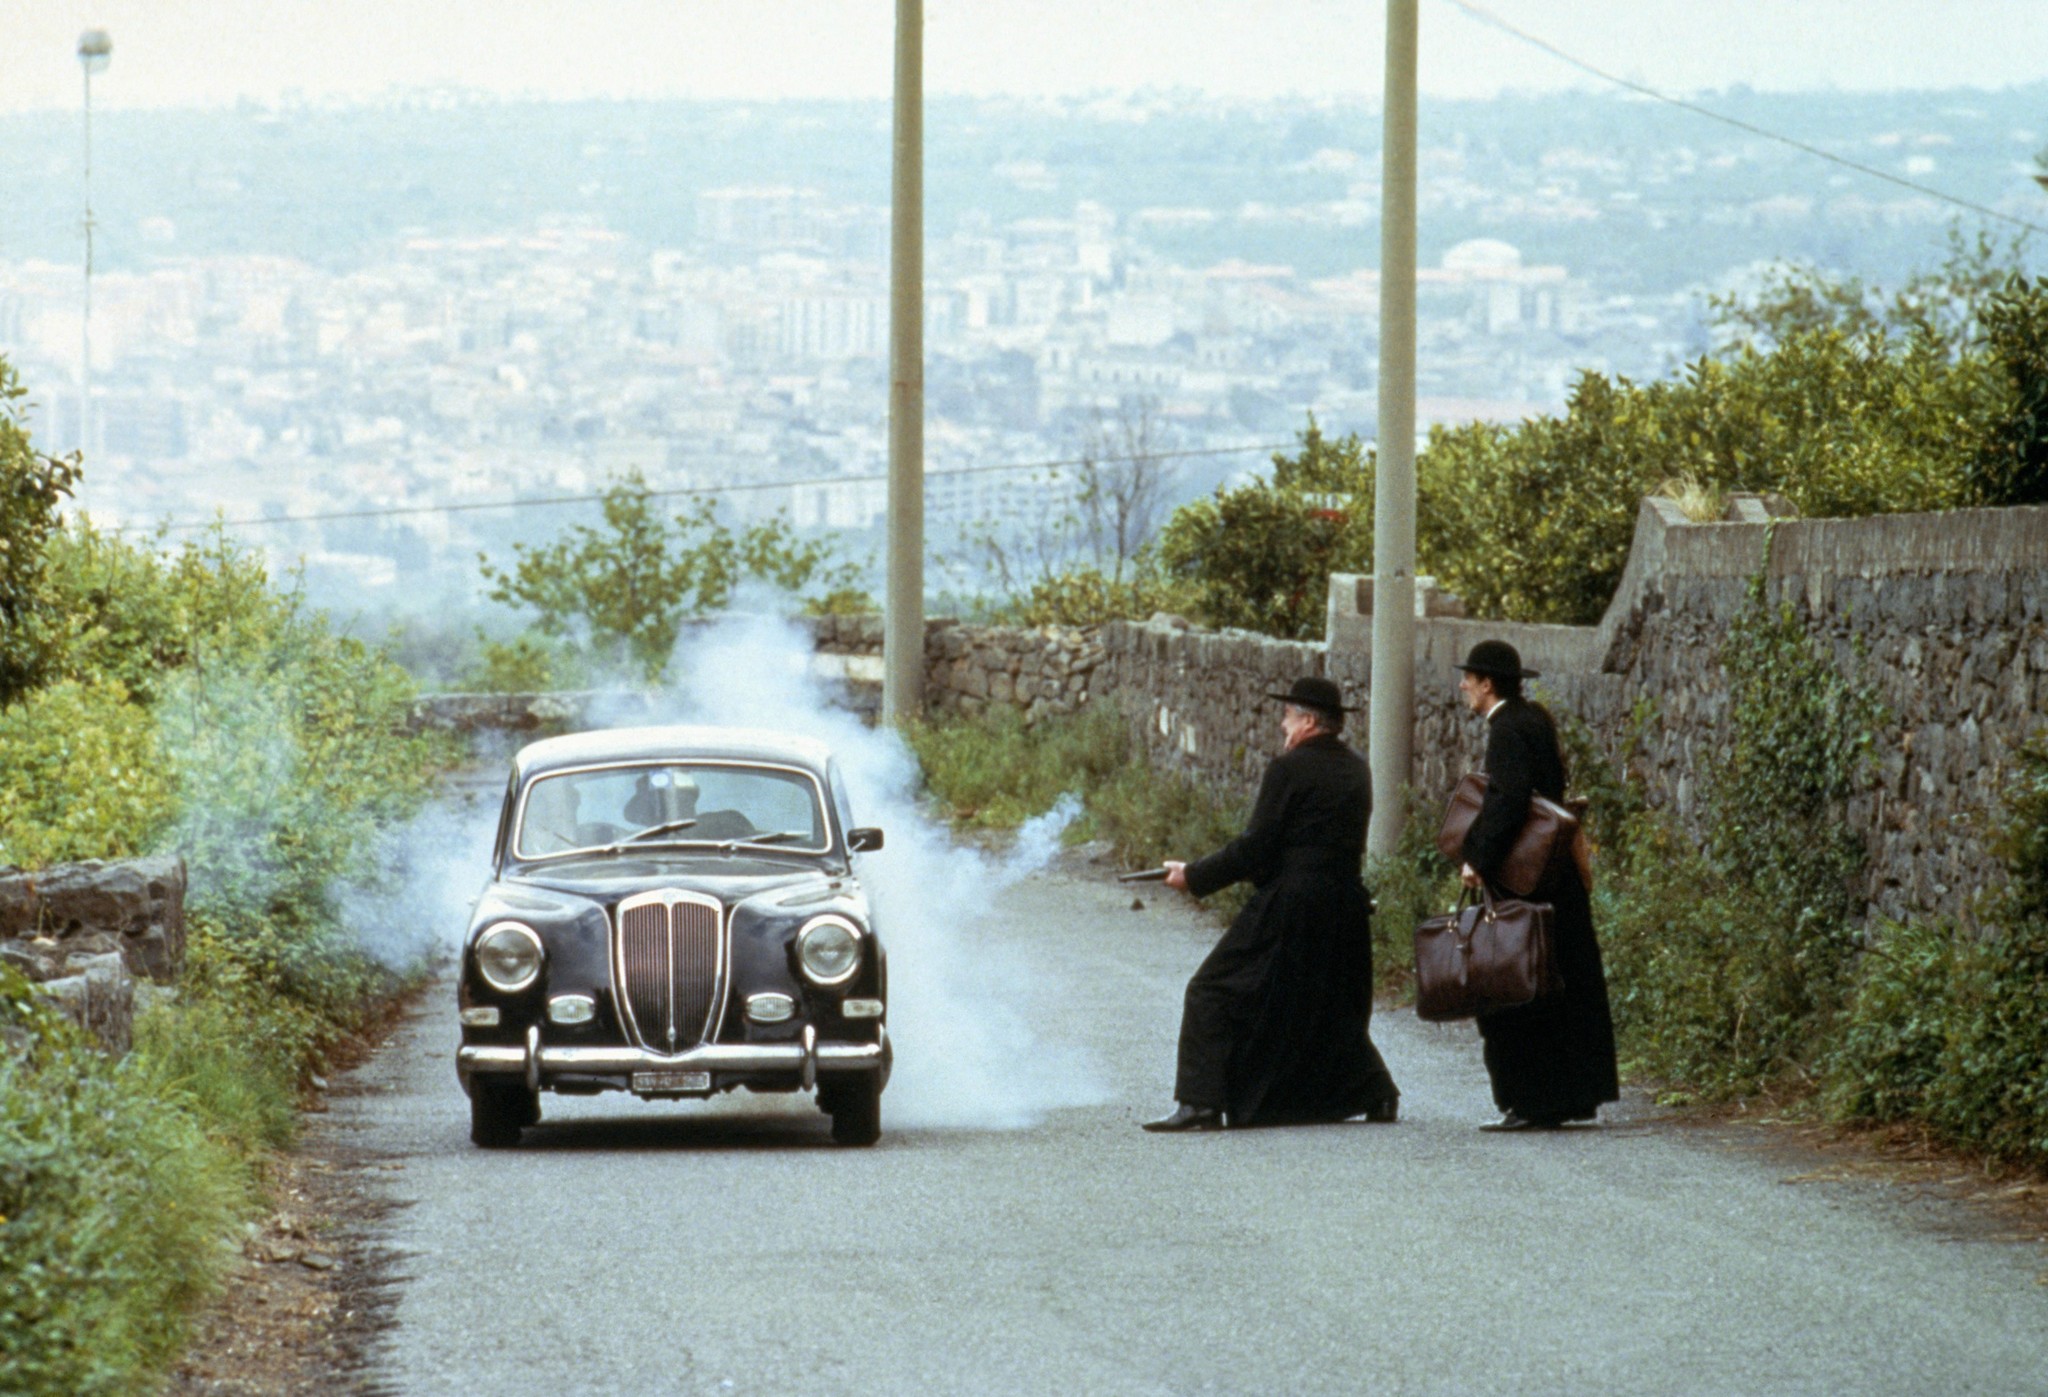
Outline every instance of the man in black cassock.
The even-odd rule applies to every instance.
[[[1602,962],[1592,923],[1588,890],[1571,848],[1561,840],[1536,889],[1524,900],[1553,906],[1553,950],[1563,989],[1522,1006],[1483,1014],[1478,1021],[1494,1098],[1504,1116],[1481,1129],[1511,1131],[1554,1128],[1567,1122],[1595,1119],[1599,1105],[1619,1099],[1615,1044]],[[1485,717],[1488,729],[1483,769],[1488,778],[1487,793],[1462,845],[1464,883],[1476,888],[1482,880],[1497,889],[1500,870],[1528,817],[1532,794],[1562,802],[1567,778],[1556,729],[1548,710],[1522,697],[1522,682],[1538,674],[1523,668],[1518,652],[1508,643],[1491,639],[1474,646],[1463,665],[1460,691],[1468,707]]]
[[[1359,874],[1372,798],[1367,762],[1340,739],[1345,711],[1335,682],[1306,676],[1280,695],[1285,750],[1267,768],[1247,829],[1222,849],[1192,863],[1167,862],[1167,884],[1201,897],[1246,879],[1257,891],[1189,982],[1184,1002],[1173,1113],[1143,1126],[1150,1131],[1188,1131],[1266,1123],[1396,1119],[1399,1094],[1368,1034],[1373,980],[1369,901]]]

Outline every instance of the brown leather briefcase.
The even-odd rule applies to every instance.
[[[1495,880],[1509,892],[1523,897],[1534,891],[1560,845],[1580,854],[1581,822],[1575,810],[1537,794],[1531,798],[1529,814]],[[1455,863],[1462,863],[1464,840],[1479,811],[1488,788],[1488,776],[1480,771],[1464,775],[1454,788],[1436,841],[1440,854]],[[1587,886],[1591,886],[1589,863],[1582,861],[1580,872]]]
[[[1426,919],[1415,930],[1416,1016],[1427,1021],[1458,1020],[1522,1005],[1562,988],[1556,968],[1552,932],[1553,908],[1547,904],[1495,898],[1482,886],[1477,904],[1469,902],[1469,889],[1450,913]]]

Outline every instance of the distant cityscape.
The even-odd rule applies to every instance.
[[[660,490],[713,490],[739,518],[784,511],[799,528],[842,533],[854,557],[874,549],[887,469],[887,204],[842,177],[805,178],[811,154],[666,189],[667,222],[587,188],[549,208],[460,207],[363,217],[359,236],[263,234],[263,201],[236,220],[233,188],[121,199],[118,161],[105,178],[115,254],[93,283],[91,404],[80,412],[81,267],[53,256],[50,223],[0,231],[0,346],[22,374],[45,449],[86,453],[85,507],[107,527],[229,516],[280,520],[247,536],[304,567],[314,593],[402,611],[473,587],[475,554],[554,532],[565,508],[483,509],[482,505],[593,494],[631,470]],[[1004,148],[976,174],[999,197],[935,201],[927,251],[928,518],[934,543],[1041,528],[1073,489],[1071,470],[994,468],[1069,459],[1106,422],[1145,416],[1148,448],[1170,453],[1175,500],[1260,466],[1314,416],[1326,429],[1374,434],[1377,384],[1377,146],[1365,113],[1338,122],[1303,106],[1274,163],[1250,153],[1174,202],[1116,188],[1134,143],[1131,115],[1060,113],[1062,135],[1035,152]],[[1585,139],[1596,108],[1618,129],[1637,108],[1570,97],[1549,99],[1550,138],[1518,132],[1511,109],[1424,151],[1422,204],[1429,256],[1420,285],[1420,424],[1515,419],[1558,408],[1581,370],[1660,375],[1707,347],[1702,298],[1782,254],[1881,278],[1939,262],[1954,209],[1904,190],[1864,186],[1712,126],[1670,142],[1667,113],[1616,143]],[[1970,197],[2042,212],[2022,165],[2041,141],[2013,112],[2030,104],[2013,94],[1952,94],[1923,104],[1815,98],[1833,124],[1866,122],[1856,157],[1963,185]],[[1147,117],[1176,158],[1210,126],[1169,106]],[[76,208],[57,155],[61,126],[48,120],[40,186]],[[344,180],[315,193],[319,217],[347,224],[356,212]],[[973,113],[999,133],[1004,113],[991,102]]]

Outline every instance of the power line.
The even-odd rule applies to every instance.
[[[1712,109],[1686,99],[1675,97],[1636,81],[1611,73],[1508,21],[1470,0],[1443,0],[1471,18],[1545,52],[1571,66],[1614,85],[1816,157],[1823,160],[1943,202],[2036,233],[2048,234],[2048,227],[1954,195]]]
[[[199,521],[167,521],[153,525],[135,524],[116,527],[109,533],[173,533],[221,527],[233,528],[543,507],[603,502],[608,492],[476,502],[404,506]],[[947,477],[1205,457],[1286,450],[1293,442],[1155,452],[1141,455],[1089,457],[940,469],[927,472],[927,477]],[[649,498],[668,498],[886,481],[887,474],[870,474],[656,489],[646,491]]]

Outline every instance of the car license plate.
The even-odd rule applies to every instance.
[[[663,1070],[636,1071],[632,1076],[632,1089],[636,1092],[648,1093],[663,1092],[708,1092],[711,1087],[711,1074],[707,1071]]]

